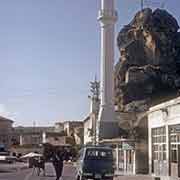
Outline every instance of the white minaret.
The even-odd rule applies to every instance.
[[[101,101],[99,114],[98,121],[98,125],[97,130],[99,139],[106,138],[112,138],[117,136],[118,134],[118,128],[117,123],[115,119],[114,104],[114,81],[113,77],[114,57],[114,46],[115,24],[117,20],[117,13],[115,10],[114,0],[101,0],[101,9],[99,12],[98,20],[99,20],[101,28],[101,66],[100,95]]]

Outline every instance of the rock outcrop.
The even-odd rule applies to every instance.
[[[177,93],[180,87],[180,33],[178,32],[179,26],[175,18],[165,10],[157,9],[154,11],[148,8],[137,13],[132,21],[127,25],[119,32],[117,40],[118,47],[120,51],[121,56],[119,61],[116,65],[115,70],[115,75],[116,103],[121,111],[143,111],[147,109],[149,104],[155,96],[156,99],[162,94],[166,94]]]

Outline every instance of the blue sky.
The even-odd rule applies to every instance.
[[[30,126],[35,121],[37,125],[53,125],[55,121],[76,120],[82,120],[87,114],[89,110],[89,102],[88,98],[89,92],[89,82],[94,79],[96,73],[99,79],[100,59],[100,28],[97,19],[97,14],[100,4],[100,0],[8,0],[0,0],[0,65],[1,69],[0,74],[1,87],[0,96],[0,115],[11,118],[15,121],[15,125],[23,125]],[[119,14],[119,19],[116,28],[116,35],[123,25],[127,24],[132,18],[135,12],[140,9],[140,0],[116,0],[117,4],[116,8]],[[179,10],[180,4],[180,0],[167,0],[166,7],[176,18],[180,20],[180,14]],[[118,59],[119,53],[116,47],[116,62]],[[163,2],[163,0],[151,0],[154,2]],[[150,6],[154,7],[154,3]]]

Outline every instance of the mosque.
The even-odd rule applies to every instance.
[[[110,145],[115,149],[116,163],[116,171],[123,174],[149,174],[157,176],[180,177],[180,98],[178,92],[179,86],[178,82],[179,74],[172,74],[175,72],[173,68],[178,68],[175,55],[171,54],[172,50],[168,48],[173,45],[175,52],[180,47],[174,44],[175,40],[170,38],[175,37],[180,40],[178,31],[179,27],[176,20],[167,11],[158,9],[154,11],[148,8],[138,12],[130,24],[124,27],[118,35],[118,46],[121,53],[120,62],[117,63],[114,70],[114,30],[115,24],[118,18],[114,0],[101,0],[101,8],[99,12],[98,19],[100,23],[101,33],[101,66],[100,89],[100,98],[91,98],[91,110],[84,122],[84,144],[95,143]],[[162,32],[156,31],[160,27]],[[167,64],[163,64],[165,59]],[[150,102],[148,97],[152,97]],[[159,48],[158,43],[162,45]],[[156,97],[150,96],[156,94]],[[91,133],[87,132],[92,129]],[[171,22],[171,26],[167,23]],[[171,72],[170,76],[167,72]],[[166,93],[163,92],[166,88]]]

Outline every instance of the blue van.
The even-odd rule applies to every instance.
[[[112,149],[108,147],[94,146],[88,146],[81,149],[79,155],[77,162],[77,180],[95,179],[112,180],[113,180],[114,173],[113,158],[113,154]]]

